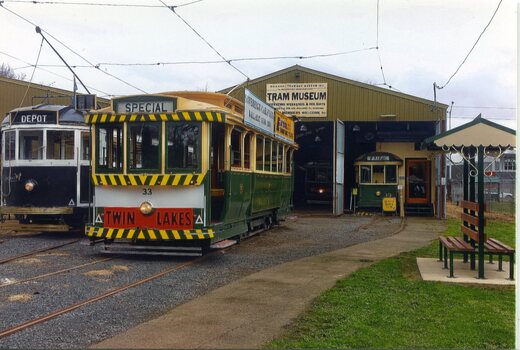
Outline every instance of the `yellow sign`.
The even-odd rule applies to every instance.
[[[386,197],[382,199],[383,211],[386,212],[395,212],[397,208],[397,202],[395,197]]]
[[[358,194],[358,188],[352,188],[352,195],[357,196]]]
[[[280,112],[275,110],[275,135],[278,137],[291,142],[294,142],[294,121]]]

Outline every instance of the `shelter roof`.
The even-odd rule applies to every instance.
[[[429,148],[462,147],[476,147],[480,146],[489,147],[516,147],[516,131],[486,119],[479,114],[475,119],[470,122],[453,129],[426,139],[423,141],[423,145]]]

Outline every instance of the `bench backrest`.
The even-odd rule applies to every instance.
[[[479,204],[474,202],[466,201],[461,201],[461,207],[475,213],[474,215],[467,213],[462,213],[461,217],[464,223],[461,227],[462,233],[466,235],[476,242],[479,242],[479,231],[478,233],[479,221],[478,215],[479,209]],[[484,234],[484,242],[488,240],[487,234]],[[486,225],[486,221],[484,218],[484,225]],[[476,229],[471,228],[470,225],[471,225]]]

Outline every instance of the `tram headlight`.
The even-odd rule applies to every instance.
[[[140,210],[143,215],[148,215],[152,213],[154,209],[151,203],[147,202],[143,202],[140,206]]]
[[[32,179],[31,179],[25,182],[24,189],[29,192],[33,191],[37,185],[36,181]]]
[[[377,197],[381,196],[381,192],[380,191],[376,191],[375,194]]]

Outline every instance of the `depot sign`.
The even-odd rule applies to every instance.
[[[327,99],[328,95],[327,88],[327,83],[280,83],[278,84],[266,84],[266,102],[271,105],[276,109],[281,111],[285,114],[290,116],[314,118],[325,118],[327,115]]]
[[[42,124],[57,124],[57,113],[53,111],[41,111],[33,112],[25,111],[23,112],[15,112],[11,113],[11,124],[25,125]]]

